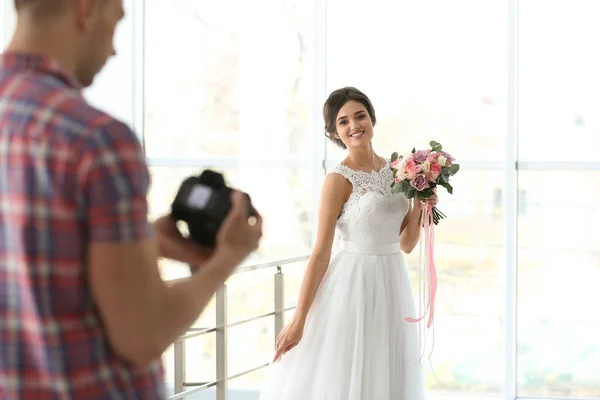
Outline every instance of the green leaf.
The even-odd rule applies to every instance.
[[[411,152],[412,153],[414,154],[416,151],[416,150],[414,147]]]
[[[416,189],[414,187],[410,187],[405,193],[406,197],[410,199],[414,197],[416,193]]]
[[[410,184],[408,180],[403,180],[401,183],[401,187],[403,191],[405,191],[409,189],[410,188]]]
[[[460,167],[460,165],[458,164],[453,164],[449,167],[449,171],[450,175],[454,175],[459,171]]]
[[[442,169],[441,178],[442,182],[448,183],[449,182],[450,174],[449,168],[444,168]]]
[[[396,152],[392,153],[391,158],[391,162],[392,162],[398,159],[398,154],[399,153]]]
[[[430,188],[426,189],[421,192],[420,193],[420,197],[423,198],[429,198],[433,193],[433,189],[431,186]]]
[[[433,141],[431,141],[430,144],[432,151],[440,151],[442,150],[442,146],[439,142]]]
[[[447,190],[449,194],[453,194],[453,188],[449,183],[445,182],[441,182],[440,185],[441,186],[447,189]]]

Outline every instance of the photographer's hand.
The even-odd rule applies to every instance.
[[[258,243],[262,235],[262,219],[259,214],[253,223],[249,223],[248,208],[248,202],[244,195],[235,191],[232,195],[232,208],[224,221],[218,233],[216,249],[202,247],[181,235],[174,220],[168,214],[159,218],[153,224],[157,240],[158,248],[160,257],[176,260],[196,268],[201,267],[217,250],[234,264],[242,262],[250,253],[258,248]]]
[[[157,240],[159,255],[162,257],[182,262],[196,268],[202,265],[207,259],[211,257],[213,253],[213,249],[202,247],[182,236],[177,227],[176,223],[168,214],[157,219],[153,224]]]
[[[217,235],[216,247],[215,252],[235,261],[240,264],[247,256],[258,248],[259,242],[262,235],[262,218],[258,213],[256,218],[249,218],[248,209],[248,199],[241,192],[232,192],[232,207],[222,224]]]

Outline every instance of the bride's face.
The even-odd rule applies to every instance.
[[[356,147],[361,147],[371,142],[373,135],[373,125],[367,109],[362,103],[351,100],[344,104],[338,113],[336,120],[336,130],[338,138],[345,144],[347,148]]]

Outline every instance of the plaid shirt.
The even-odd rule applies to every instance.
[[[117,355],[109,345],[98,310],[86,281],[86,251],[91,242],[122,242],[140,239],[150,235],[146,197],[150,179],[139,141],[127,126],[88,105],[82,96],[80,84],[54,61],[42,55],[7,53],[0,55],[0,400],[89,399],[163,399],[164,386],[162,365],[159,360],[146,367],[135,367]]]

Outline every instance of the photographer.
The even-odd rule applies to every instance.
[[[112,43],[115,27],[124,14],[122,0],[16,0],[17,28],[8,49],[0,58],[0,383],[0,399],[164,399],[163,369],[159,359],[168,346],[196,320],[213,295],[233,271],[257,247],[263,230],[259,214],[249,221],[249,200],[239,192],[231,194],[231,207],[216,232],[214,247],[204,248],[181,236],[172,215],[163,216],[152,225],[147,222],[147,195],[150,179],[142,150],[134,133],[124,124],[88,105],[82,95],[82,87],[89,86],[109,57],[115,54]],[[195,266],[193,277],[170,287],[161,280],[158,269],[158,257],[165,257]]]

